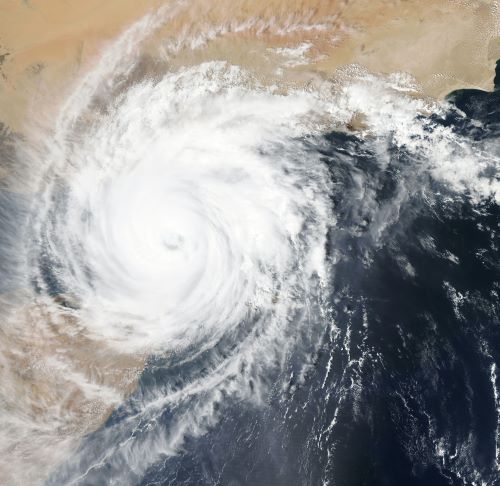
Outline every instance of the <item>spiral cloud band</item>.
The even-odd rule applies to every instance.
[[[37,230],[41,250],[36,281],[45,292],[67,293],[82,313],[84,325],[93,337],[105,339],[130,352],[143,348],[156,350],[211,341],[258,310],[267,313],[277,304],[285,308],[295,287],[304,289],[313,276],[325,277],[324,253],[328,213],[326,195],[327,176],[316,155],[309,155],[298,139],[306,126],[303,120],[318,101],[302,93],[285,97],[242,87],[243,77],[237,69],[220,64],[208,64],[166,77],[158,83],[145,82],[130,89],[121,102],[96,125],[77,135],[59,156],[71,164],[65,179],[57,178],[48,185]]]

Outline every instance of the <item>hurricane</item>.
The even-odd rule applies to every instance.
[[[0,478],[7,484],[235,484],[495,484],[499,480],[499,439],[498,228],[500,224],[498,65],[493,91],[457,90],[440,100],[423,95],[413,76],[402,72],[374,73],[358,65],[348,65],[330,76],[307,71],[309,64],[323,61],[319,46],[336,19],[317,20],[314,14],[201,25],[185,23],[193,14],[188,2],[174,2],[142,17],[102,49],[86,72],[75,80],[49,115],[34,113],[25,138],[5,131],[0,141],[4,166],[9,168],[0,192],[2,298]],[[219,55],[217,49],[235,34],[259,39],[246,59]],[[288,45],[272,40],[301,35],[301,41]]]

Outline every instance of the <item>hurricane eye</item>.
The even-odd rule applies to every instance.
[[[182,235],[176,234],[169,234],[163,237],[163,243],[166,249],[168,250],[172,250],[173,251],[182,249],[184,245],[184,239]]]

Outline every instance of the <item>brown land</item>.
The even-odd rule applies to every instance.
[[[61,461],[76,447],[79,438],[96,429],[135,387],[144,363],[144,356],[118,353],[105,344],[88,339],[81,331],[75,319],[41,302],[27,306],[22,306],[6,320],[0,330],[0,426],[2,433],[0,440],[0,484],[39,484],[50,473],[56,463]],[[1,299],[3,309],[8,305]]]
[[[330,76],[340,67],[356,62],[371,71],[385,73],[400,71],[408,72],[416,78],[425,94],[440,97],[456,87],[476,87],[487,89],[491,87],[494,62],[500,55],[500,13],[495,2],[486,0],[460,1],[456,0],[310,0],[191,0],[177,17],[155,32],[143,48],[151,54],[157,54],[171,43],[212,32],[212,39],[193,51],[186,43],[177,50],[175,61],[183,65],[210,59],[224,59],[260,70],[265,78],[277,64],[277,59],[268,48],[293,47],[305,42],[313,44],[305,56],[309,63],[290,67],[285,74],[305,81],[313,75]],[[49,114],[73,84],[90,66],[103,47],[135,20],[162,5],[174,4],[174,0],[152,0],[140,2],[136,0],[0,0],[0,120],[16,131],[22,131],[27,118],[45,112]]]

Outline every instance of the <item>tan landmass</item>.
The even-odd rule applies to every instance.
[[[264,77],[271,75],[279,60],[283,63],[283,54],[273,53],[272,48],[293,48],[304,43],[312,44],[305,55],[306,62],[295,65],[290,61],[284,75],[305,81],[313,75],[332,76],[338,68],[355,62],[371,71],[386,73],[400,71],[411,73],[420,84],[424,93],[439,97],[458,87],[476,87],[487,89],[492,85],[494,62],[500,55],[500,14],[497,2],[485,0],[458,1],[444,0],[270,0],[265,2],[258,0],[193,0],[178,8],[181,12],[152,34],[144,49],[154,56],[176,48],[174,64],[187,64],[209,59],[223,59],[260,70]],[[0,120],[16,131],[23,131],[27,118],[47,113],[49,117],[58,101],[66,95],[74,82],[88,69],[103,47],[136,19],[162,5],[174,5],[174,0],[153,0],[140,2],[132,0],[41,0],[19,1],[2,0],[0,4],[0,55],[2,60],[0,86]],[[201,44],[193,50],[190,42],[197,37]]]
[[[0,440],[0,484],[38,484],[77,444],[78,439],[97,428],[136,386],[137,379],[144,366],[144,356],[120,354],[105,344],[88,339],[80,329],[74,318],[51,305],[41,301],[31,305],[21,306],[9,316],[0,330],[0,426],[2,433]]]

